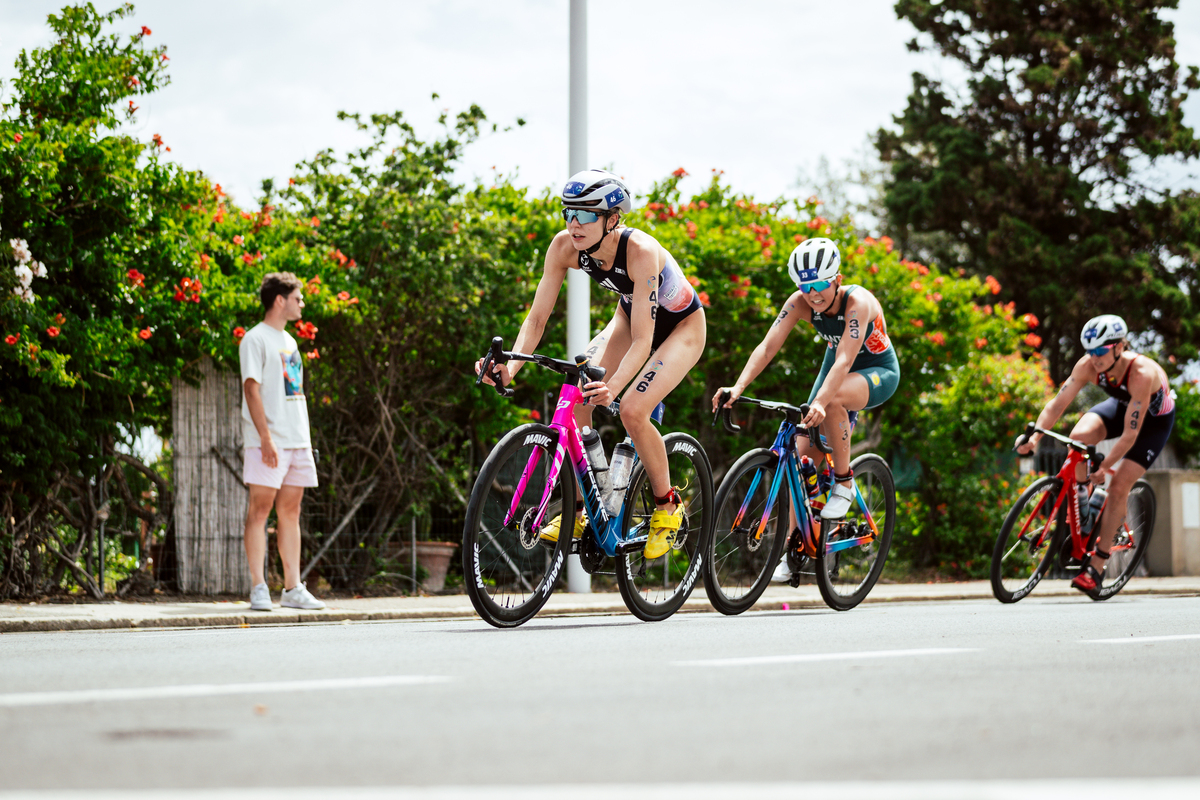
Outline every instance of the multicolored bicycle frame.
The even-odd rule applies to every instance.
[[[795,415],[806,416],[808,406],[796,407],[781,403],[771,403],[740,397],[738,401],[785,413],[785,418],[770,449],[780,460],[781,467],[775,471],[763,515],[754,533],[754,539],[760,540],[771,517],[782,480],[786,476],[800,534],[803,554],[811,558],[816,558],[820,529],[815,522],[815,512],[811,507],[807,489],[801,479],[794,443],[797,436],[807,436],[825,455],[823,467],[832,476],[833,468],[831,456],[832,450],[816,431],[802,428],[791,418]],[[855,536],[825,543],[826,553],[831,554],[870,542],[879,537],[879,529],[867,506],[856,483],[856,499],[872,532],[863,536]],[[754,477],[734,520],[733,528],[740,527],[764,474],[760,470]],[[731,425],[726,415],[727,429]]]
[[[635,549],[645,544],[645,537],[639,527],[627,532],[623,531],[624,503],[619,513],[611,516],[605,507],[573,413],[575,406],[584,401],[580,386],[569,381],[562,385],[550,427],[559,433],[553,461],[542,490],[542,498],[532,522],[533,529],[540,529],[546,522],[548,507],[564,461],[569,457],[584,504],[589,527],[604,555],[612,557],[627,549]],[[506,526],[513,522],[528,484],[542,457],[542,449],[534,448],[520,479],[504,521]],[[651,418],[660,424],[665,407],[660,403]],[[536,361],[543,357],[524,356],[514,353],[513,359]],[[616,415],[620,407],[615,400],[605,411]],[[638,460],[635,451],[634,462],[630,466],[630,475]],[[603,371],[593,367],[593,375],[597,371],[603,377]],[[563,509],[564,516],[569,516],[571,509]],[[587,364],[577,364],[582,371]]]

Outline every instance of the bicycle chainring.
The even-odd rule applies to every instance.
[[[578,541],[578,554],[582,568],[589,574],[594,574],[602,566],[606,556],[597,541],[589,520],[581,538]]]

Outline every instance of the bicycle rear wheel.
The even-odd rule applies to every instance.
[[[542,424],[525,424],[509,432],[493,449],[478,475],[469,500],[463,538],[462,558],[466,587],[473,606],[483,619],[496,627],[513,627],[530,620],[545,603],[562,573],[571,544],[572,512],[575,506],[575,481],[569,465],[563,464],[556,482],[549,490],[548,505],[540,525],[535,523],[558,445],[558,431]],[[564,508],[568,509],[557,543],[542,541],[538,533]]]
[[[845,518],[838,520],[821,520],[821,535],[817,551],[816,567],[818,587],[826,604],[838,611],[851,609],[862,602],[876,583],[885,564],[893,533],[896,513],[896,499],[892,472],[884,459],[874,454],[865,454],[853,460],[850,464],[862,502],[853,502]]]
[[[994,595],[1001,603],[1014,603],[1029,594],[1045,575],[1068,533],[1064,504],[1057,520],[1052,523],[1050,517],[1062,485],[1060,478],[1047,476],[1034,481],[1020,496],[1006,517],[996,542],[991,563],[990,577]]]
[[[668,459],[671,481],[678,488],[684,502],[685,515],[674,544],[664,556],[648,561],[640,549],[617,557],[617,582],[625,603],[634,615],[645,621],[660,621],[674,614],[687,599],[701,573],[705,556],[709,551],[708,538],[711,534],[714,505],[711,471],[705,451],[695,438],[682,433],[670,433],[663,437]],[[648,536],[651,515],[656,507],[648,475],[639,461],[633,472],[625,502],[623,526],[627,539]]]
[[[705,588],[710,601],[717,610],[728,615],[740,614],[753,606],[769,584],[773,571],[781,556],[787,537],[789,492],[786,479],[782,480],[770,514],[764,519],[772,485],[781,460],[773,451],[764,448],[751,451],[741,456],[727,472],[717,492],[714,530],[704,568]]]
[[[1144,557],[1153,530],[1156,512],[1156,499],[1150,484],[1140,479],[1131,488],[1128,499],[1125,520],[1119,528],[1110,551],[1111,555],[1105,569],[1105,577],[1114,576],[1089,595],[1096,601],[1106,600],[1118,593],[1134,574]]]

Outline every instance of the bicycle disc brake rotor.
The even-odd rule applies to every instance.
[[[526,550],[531,550],[539,544],[540,540],[540,528],[535,529],[534,524],[539,508],[535,506],[527,510],[520,521],[518,533],[521,546]]]

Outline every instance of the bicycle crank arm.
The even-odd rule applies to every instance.
[[[644,549],[649,537],[647,535],[640,536],[626,540],[618,544],[616,548],[616,553],[618,556],[641,551]]]

